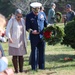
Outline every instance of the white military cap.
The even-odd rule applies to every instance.
[[[34,2],[29,5],[33,8],[40,7],[42,6],[42,4],[38,2]]]

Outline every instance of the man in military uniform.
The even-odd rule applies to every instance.
[[[45,43],[43,39],[42,40],[43,35],[43,31],[44,27],[48,26],[47,25],[47,23],[46,19],[43,14],[40,13],[40,8],[42,5],[43,4],[36,2],[31,3],[30,5],[32,8],[32,13],[31,11],[28,15],[27,13],[26,20],[26,30],[29,32],[30,36],[31,51],[31,64],[32,70],[37,70],[37,63],[39,65],[39,69],[44,69],[45,67],[45,53],[44,55],[45,51]]]

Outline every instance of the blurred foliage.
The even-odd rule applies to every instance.
[[[75,20],[71,20],[73,21],[68,22],[64,29],[65,35],[63,38],[63,40],[62,44],[64,44],[68,46],[71,46],[74,50],[75,48]]]
[[[16,1],[18,2],[21,1],[21,0],[0,0],[0,13],[1,13],[7,17],[8,17],[10,14],[14,13],[15,9],[16,9],[15,5],[9,1]],[[65,12],[65,6],[66,6],[66,4],[71,4],[72,5],[72,9],[75,10],[75,0],[68,0],[66,1],[66,0],[62,1],[62,0],[59,0],[59,2],[56,2],[56,12],[61,12],[63,14],[67,13]],[[45,13],[46,13],[46,15],[48,15],[48,11],[50,9],[50,3],[51,3],[50,0],[46,3],[46,5],[44,6],[45,7]],[[26,1],[28,1],[28,0],[22,0],[23,1],[26,3]],[[41,2],[42,0],[36,0]],[[31,3],[32,1],[35,1],[35,0],[31,0]],[[30,1],[30,0],[29,0]],[[45,1],[45,0],[44,0]],[[52,0],[53,1],[53,0]],[[28,4],[28,3],[27,3]],[[12,4],[13,4],[13,5]],[[26,5],[25,5],[26,6]],[[29,5],[28,5],[29,6]],[[18,7],[17,7],[18,8]],[[28,10],[28,9],[27,9]],[[25,11],[26,11],[26,10]]]
[[[0,0],[0,13],[4,15],[6,17],[7,17],[12,13],[14,13],[15,7],[11,4],[9,0]]]

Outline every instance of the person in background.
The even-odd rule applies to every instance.
[[[1,56],[5,56],[4,51],[0,43],[0,48]]]
[[[6,57],[1,55],[3,54],[2,53],[0,48],[0,72],[2,72],[7,69],[8,65],[8,61]]]
[[[9,20],[6,28],[6,36],[8,37],[9,47],[9,55],[12,55],[12,61],[15,71],[15,73],[22,72],[23,72],[23,60],[24,62],[23,54],[24,56],[27,52],[26,49],[27,45],[26,36],[25,23],[25,21],[22,17],[22,11],[19,9],[18,8],[15,12],[15,13],[14,17]],[[19,63],[19,67],[18,69],[18,65]]]
[[[67,4],[66,7],[66,16],[64,18],[64,24],[65,26],[67,22],[72,21],[75,15],[75,12],[71,9],[71,5],[69,4]]]
[[[8,60],[5,56],[4,51],[0,43],[0,75],[14,75],[14,73],[12,69],[8,68]],[[3,36],[4,35],[3,32],[6,25],[6,19],[1,13],[0,15],[0,36]]]
[[[44,15],[42,16],[46,17],[44,18],[47,19],[46,16],[46,15],[44,11],[44,7],[42,5],[40,8],[40,13]],[[47,20],[46,19],[46,21],[47,21]]]
[[[64,16],[64,23],[65,27],[67,23],[68,22],[72,21],[75,16],[75,13],[72,9],[70,4],[67,4],[66,7],[66,16]],[[74,60],[71,58],[66,58],[65,56],[64,61],[65,59],[68,60]]]
[[[48,12],[48,23],[53,24],[55,19],[55,12],[56,4],[55,3],[51,3],[51,7]]]
[[[46,17],[46,14],[44,12],[44,7],[42,5],[40,8],[40,12],[43,13]]]
[[[37,66],[39,66],[39,69],[43,69],[41,70],[45,69],[45,41],[42,39],[43,35],[43,31],[44,27],[48,26],[47,25],[47,22],[44,16],[42,16],[44,15],[40,13],[40,8],[42,5],[42,4],[38,2],[34,2],[29,5],[32,7],[32,11],[28,14],[26,16],[26,29],[29,33],[30,34],[30,38],[28,39],[30,39],[31,49],[31,66],[32,70],[36,71],[37,70]],[[39,65],[38,63],[39,61]]]
[[[3,34],[0,36],[0,42],[5,42],[3,43],[7,42],[7,40],[5,36],[5,31],[1,33]]]
[[[4,36],[2,35],[5,30],[6,23],[6,19],[4,15],[0,14],[0,37]],[[1,56],[5,56],[4,51],[2,47],[1,42],[0,44],[0,48]],[[0,42],[2,41],[2,40],[1,38]]]
[[[14,75],[14,73],[12,69],[10,68],[8,68],[8,59],[4,56],[2,54],[1,47],[0,50],[0,75]]]

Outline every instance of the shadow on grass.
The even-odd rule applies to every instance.
[[[29,56],[24,56],[24,61],[29,61]]]
[[[56,65],[57,63],[57,65],[49,67],[47,67],[45,68],[50,70],[51,69],[61,68],[68,67],[68,68],[71,67],[75,67],[75,65],[71,63],[73,62],[75,62],[75,55],[63,54],[54,55],[48,54],[50,55],[46,55],[46,62],[50,63],[51,62],[55,62]],[[68,57],[72,59],[74,60],[64,60],[64,58],[65,58]],[[68,64],[64,64],[68,62],[69,62],[71,62]],[[59,65],[58,66],[58,64],[59,64]]]
[[[61,63],[65,62],[64,59],[64,58],[68,57],[73,59],[74,62],[75,60],[75,55],[63,54],[53,55],[50,54],[45,56],[46,57],[46,61],[49,62],[54,62],[52,61],[57,62],[63,62]]]
[[[71,67],[75,67],[75,65],[62,65],[60,66],[56,66],[50,67],[46,67],[46,69],[52,70],[53,69],[62,68],[69,67],[67,68]]]

